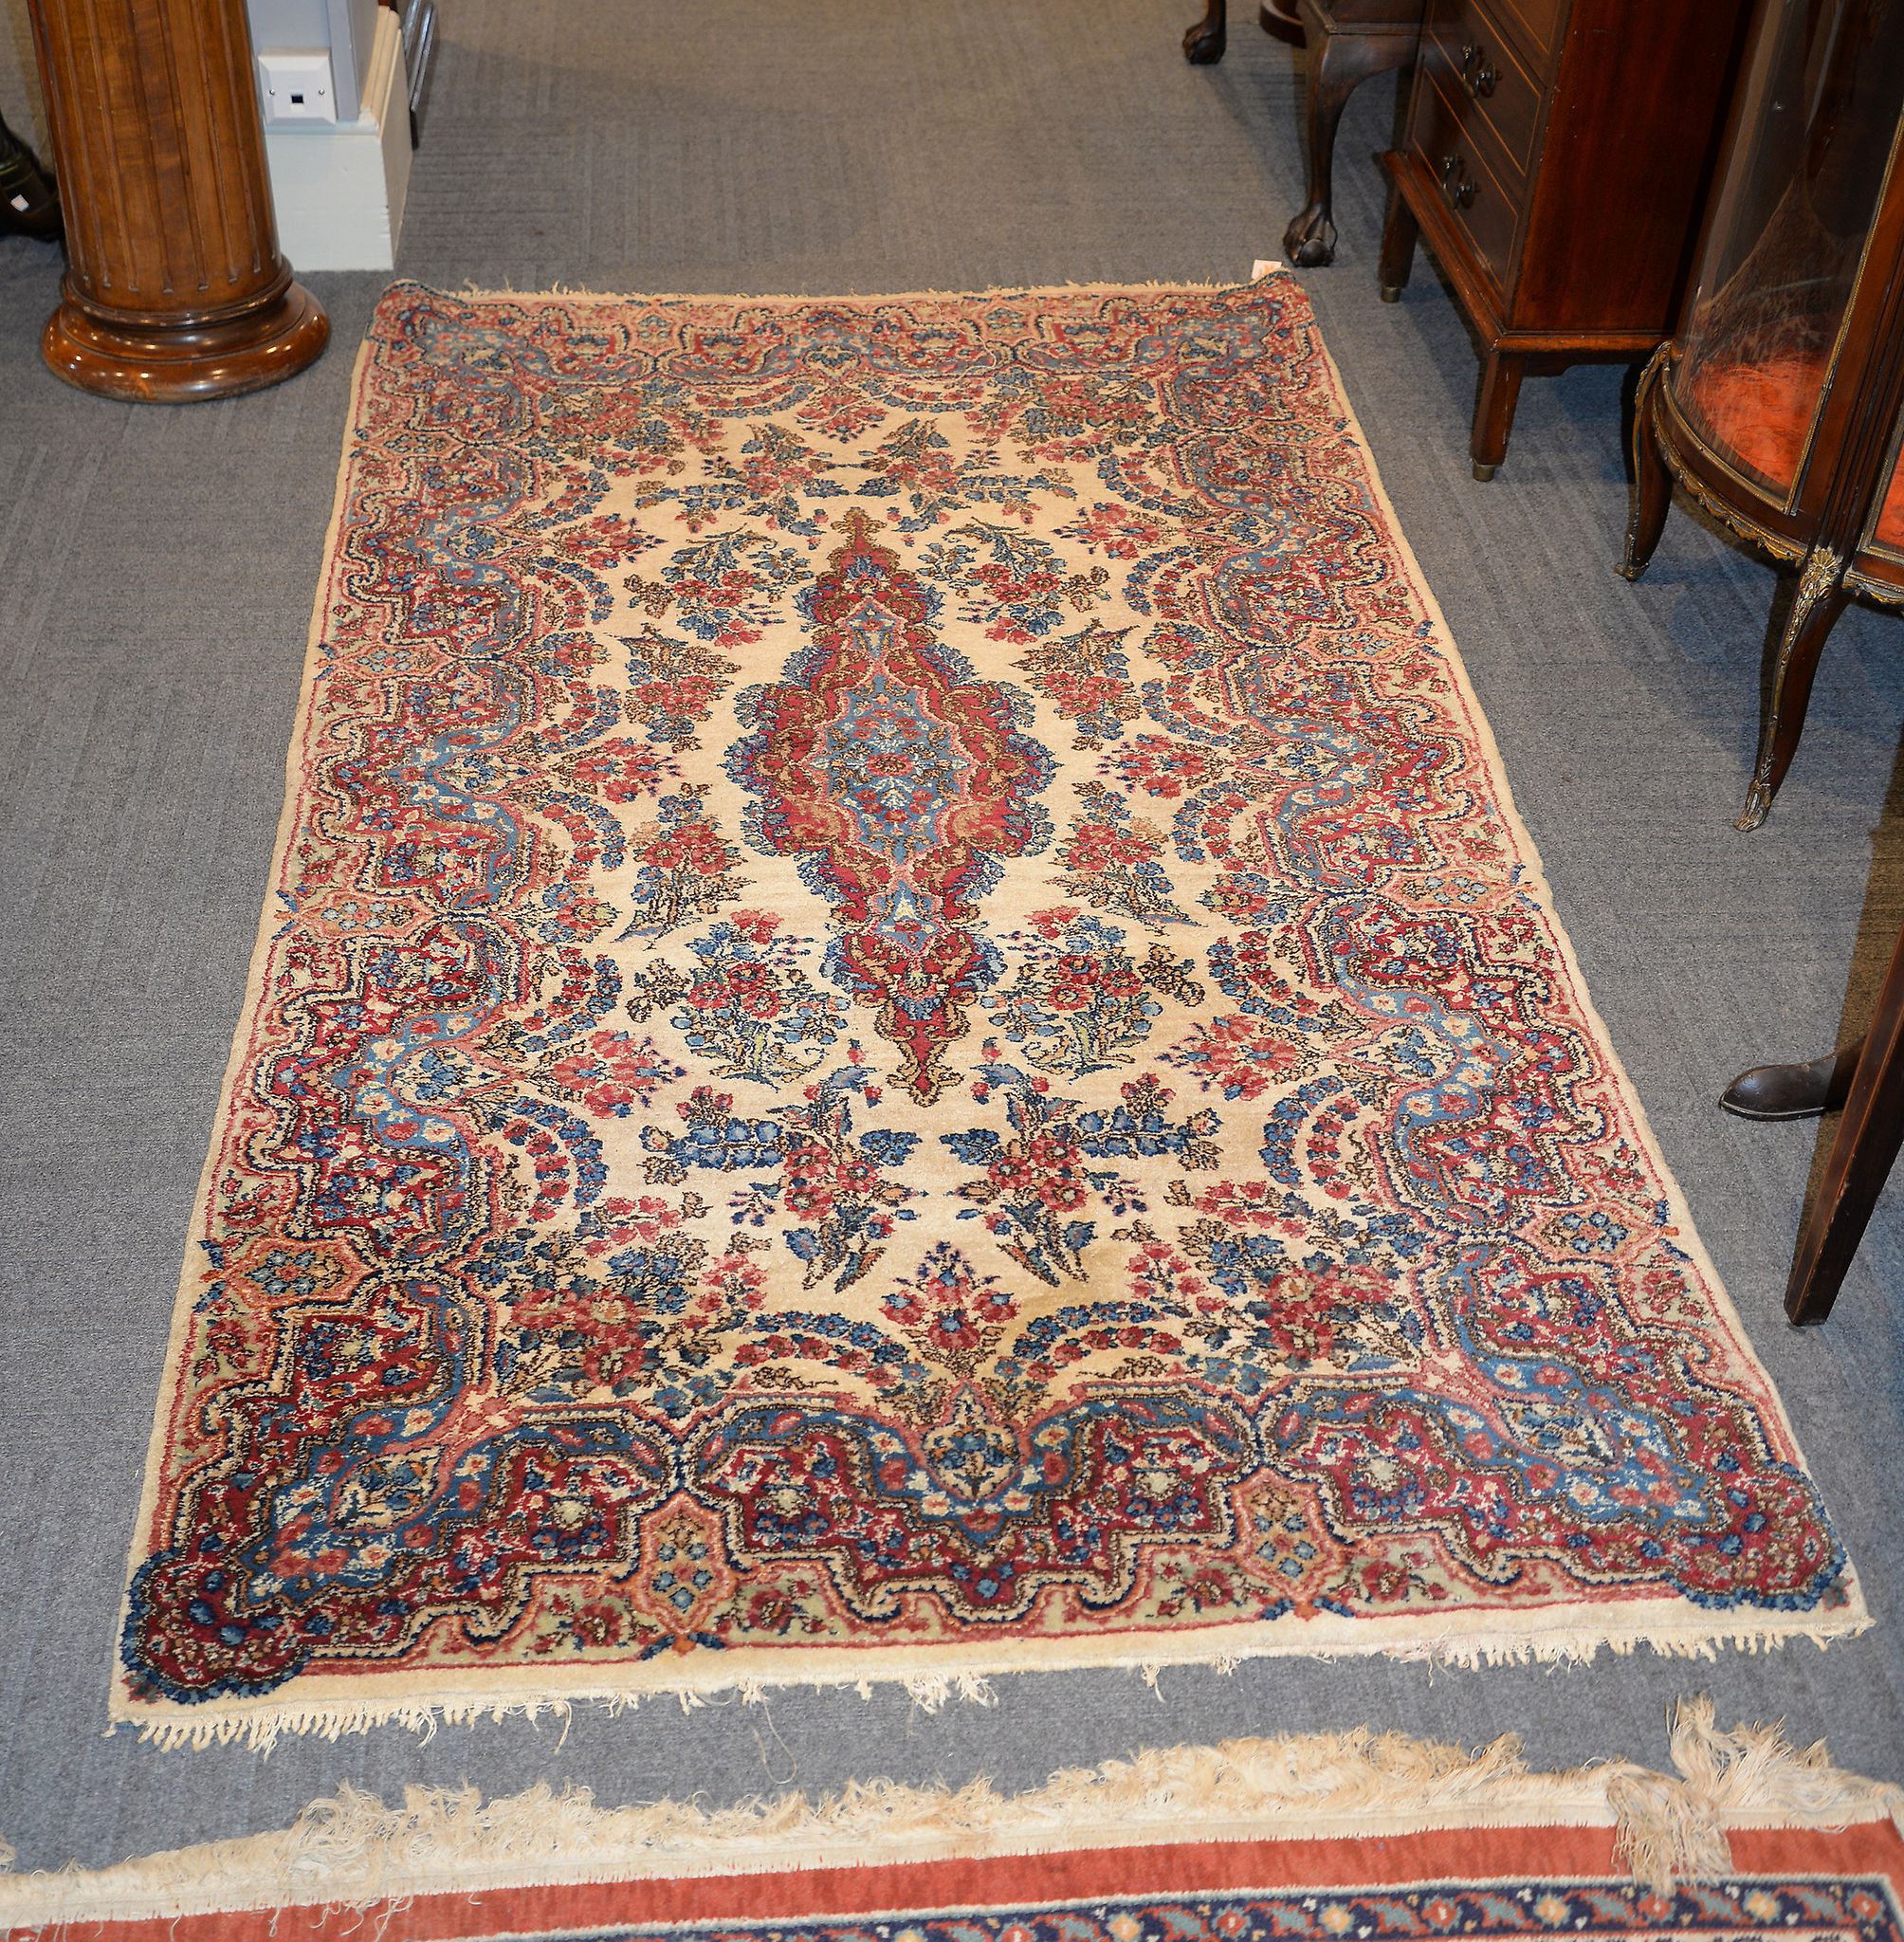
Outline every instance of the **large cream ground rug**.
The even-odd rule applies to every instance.
[[[271,892],[196,1217],[137,1540],[115,1713],[174,1740],[780,1680],[944,1682],[1003,1670],[1382,1650],[1465,1658],[1840,1635],[1866,1621],[1850,1568],[1595,1017],[1452,644],[1398,532],[1297,283],[1277,275],[1243,290],[1101,289],[871,300],[385,297],[361,364]]]

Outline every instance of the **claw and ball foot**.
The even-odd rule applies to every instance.
[[[1307,208],[1291,220],[1283,239],[1284,255],[1294,266],[1306,268],[1326,266],[1334,261],[1337,234],[1333,222],[1322,209]]]
[[[1332,172],[1334,145],[1345,104],[1356,88],[1372,76],[1406,65],[1414,54],[1414,40],[1406,34],[1333,29],[1311,0],[1299,0],[1302,32],[1309,53],[1305,92],[1306,202],[1286,229],[1283,247],[1291,263],[1302,267],[1320,267],[1334,261],[1337,231],[1332,221]],[[1266,5],[1262,15],[1266,26],[1272,21],[1272,11]]]
[[[1183,35],[1182,46],[1185,59],[1193,64],[1210,64],[1221,61],[1227,47],[1227,0],[1207,0],[1204,16],[1189,27]]]

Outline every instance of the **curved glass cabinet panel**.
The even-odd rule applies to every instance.
[[[1736,142],[1715,194],[1679,339],[1682,353],[1675,389],[1678,407],[1711,451],[1779,504],[1791,504],[1890,170],[1895,169],[1904,101],[1904,0],[1787,0],[1758,36],[1740,83]],[[1887,514],[1878,523],[1878,543],[1904,545],[1904,491],[1894,477]]]
[[[1822,648],[1848,601],[1860,596],[1904,607],[1904,497],[1899,428],[1904,419],[1904,0],[1759,0],[1679,327],[1641,377],[1632,431],[1636,486],[1622,572],[1638,578],[1659,542],[1675,481],[1730,529],[1796,572],[1789,599],[1779,604],[1768,650],[1759,755],[1738,827],[1761,823],[1796,751]]]

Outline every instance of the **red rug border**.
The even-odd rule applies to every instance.
[[[642,1878],[429,1895],[360,1908],[334,1904],[68,1923],[62,1932],[110,1942],[257,1942],[267,1936],[323,1942],[370,1937],[376,1942],[483,1942],[483,1938],[566,1934],[613,1926],[903,1915],[1133,1895],[1302,1888],[1345,1893],[1450,1881],[1629,1879],[1615,1859],[1616,1833],[1611,1827],[1520,1824],[1429,1830],[1395,1835],[1084,1848],[915,1863],[667,1879]],[[1837,1829],[1781,1827],[1730,1830],[1733,1867],[1725,1878],[1877,1875],[1904,1896],[1904,1835],[1894,1822],[1879,1819]],[[5,1942],[24,1942],[45,1931],[17,1926],[4,1931]],[[1529,1838],[1538,1838],[1541,1867],[1529,1872]]]

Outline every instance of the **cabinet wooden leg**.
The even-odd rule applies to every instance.
[[[1786,1315],[1795,1326],[1822,1322],[1830,1311],[1877,1199],[1904,1141],[1904,933],[1900,933],[1826,1163],[1817,1197],[1800,1234],[1785,1298]]]
[[[1209,64],[1221,61],[1227,46],[1227,0],[1207,0],[1204,15],[1185,31],[1182,40],[1183,56],[1194,64]]]
[[[1656,412],[1665,354],[1663,345],[1645,368],[1635,396],[1631,446],[1634,473],[1633,498],[1626,535],[1624,556],[1619,570],[1627,580],[1637,580],[1645,571],[1662,535],[1671,504],[1672,475],[1662,453],[1657,428]]]
[[[1419,227],[1399,185],[1391,183],[1387,211],[1380,249],[1378,270],[1379,289],[1382,302],[1397,302],[1411,277]]]
[[[1761,825],[1787,771],[1801,737],[1821,650],[1848,597],[1843,582],[1845,560],[1833,548],[1815,545],[1803,563],[1791,606],[1780,636],[1766,697],[1759,752],[1746,804],[1734,826],[1747,832]]]
[[[1478,480],[1492,479],[1505,456],[1527,361],[1523,355],[1493,350],[1483,357],[1471,439],[1474,476]]]

